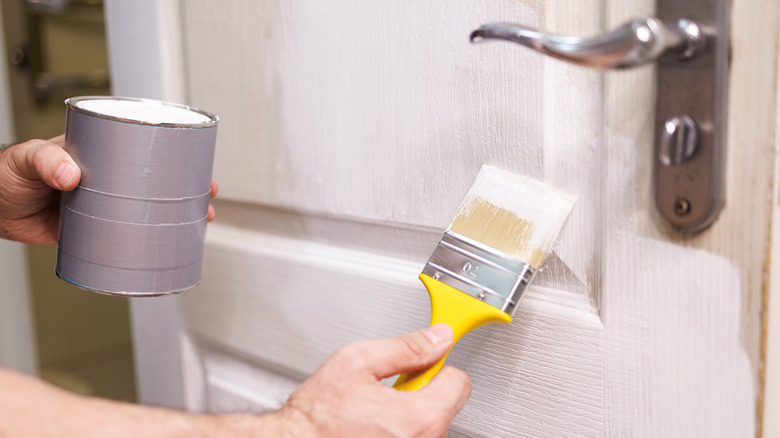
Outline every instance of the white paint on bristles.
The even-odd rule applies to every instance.
[[[146,100],[102,99],[78,101],[76,107],[102,115],[136,121],[149,124],[199,124],[213,122],[213,118],[187,108],[168,104],[160,101]]]
[[[572,209],[575,201],[574,197],[557,189],[550,185],[529,177],[517,174],[491,166],[483,165],[460,207],[457,216],[462,217],[478,214],[477,210],[486,208],[479,201],[483,200],[494,207],[511,212],[518,221],[524,221],[534,226],[523,229],[528,231],[523,237],[523,246],[537,248],[546,254],[549,252]],[[515,236],[507,236],[509,240]]]

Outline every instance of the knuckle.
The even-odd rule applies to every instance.
[[[61,150],[58,146],[41,141],[40,141],[32,145],[32,151],[31,162],[34,167],[39,170],[43,169],[48,164],[54,161],[58,157]]]
[[[362,342],[358,342],[345,345],[340,347],[331,355],[330,362],[338,368],[343,369],[348,369],[352,370],[359,369],[365,366],[365,362],[363,359],[362,346]]]
[[[426,344],[420,337],[424,335],[417,333],[409,336],[404,336],[399,339],[405,346],[405,350],[410,357],[419,358],[426,358],[429,352],[429,348],[426,348]]]
[[[40,169],[46,162],[49,156],[50,150],[45,146],[39,146],[34,149],[32,153],[32,163],[36,169]]]

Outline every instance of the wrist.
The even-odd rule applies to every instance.
[[[265,438],[298,438],[319,437],[315,432],[315,427],[307,416],[297,410],[286,407],[271,413],[258,416],[239,414],[212,415],[204,418],[208,424],[204,428],[210,432],[205,436],[216,436],[228,438],[236,437]]]

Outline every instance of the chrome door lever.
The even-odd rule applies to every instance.
[[[482,25],[469,35],[472,43],[500,40],[514,42],[560,60],[586,67],[601,69],[623,69],[641,66],[653,62],[657,63],[653,163],[653,192],[657,210],[671,227],[682,232],[702,231],[714,222],[723,205],[723,162],[725,144],[726,79],[728,68],[728,0],[656,0],[657,17],[644,17],[633,20],[614,30],[592,38],[553,35],[513,24],[494,23]]]
[[[526,27],[502,23],[492,23],[483,25],[471,33],[470,39],[473,44],[487,40],[502,40],[514,42],[561,60],[588,67],[604,69],[618,69],[635,67],[652,62],[664,55],[671,54],[682,60],[689,59],[702,52],[705,45],[705,38],[700,28],[696,23],[683,19],[672,25],[667,25],[655,18],[647,17],[633,20],[610,32],[590,39],[576,37],[547,34]]]

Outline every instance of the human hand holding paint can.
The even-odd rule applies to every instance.
[[[75,190],[62,194],[59,241],[56,273],[62,279],[83,289],[106,294],[130,296],[156,296],[184,291],[197,285],[200,281],[218,118],[213,114],[187,106],[146,99],[89,96],[68,99],[65,147],[82,170],[81,182]]]

